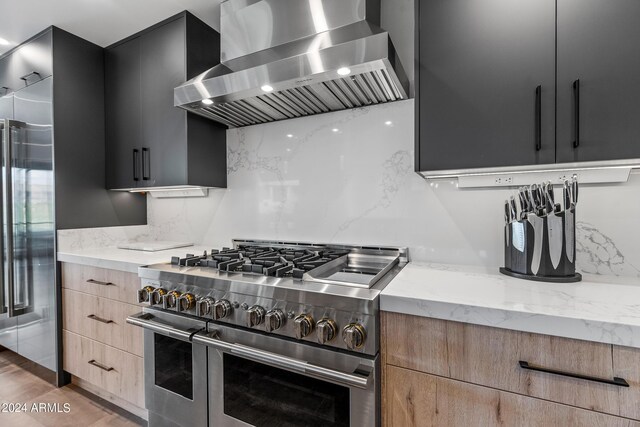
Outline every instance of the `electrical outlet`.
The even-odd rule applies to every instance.
[[[513,183],[513,177],[511,176],[506,176],[502,175],[504,176],[499,176],[495,178],[495,185],[501,186],[504,185],[512,185]]]

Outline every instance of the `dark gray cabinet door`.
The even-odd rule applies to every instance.
[[[184,17],[163,25],[145,34],[140,37],[141,75],[140,89],[142,100],[142,107],[140,115],[142,130],[142,145],[144,149],[143,187],[172,185],[187,182],[187,138],[186,111],[174,107],[174,88],[186,81],[186,42],[185,19]]]
[[[554,163],[555,157],[555,0],[422,0],[417,2],[417,95],[416,106],[417,170],[430,171]],[[539,110],[536,89],[540,85]]]
[[[142,133],[140,120],[141,100],[140,85],[141,81],[140,66],[140,41],[138,37],[127,42],[109,49],[105,50],[105,85],[106,119],[107,189],[133,188],[141,185],[142,173],[141,169],[142,161]]]
[[[0,96],[13,91],[17,91],[24,88],[29,85],[37,83],[43,79],[52,75],[52,38],[51,31],[48,31],[16,49],[10,54],[0,60]]]
[[[558,162],[591,161],[640,158],[640,0],[558,0],[558,113],[557,154]],[[578,117],[576,118],[576,99],[573,84],[578,79]],[[577,129],[579,146],[575,146]]]

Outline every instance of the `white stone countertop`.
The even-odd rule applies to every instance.
[[[382,292],[380,302],[382,310],[407,314],[564,337],[640,348],[640,279],[584,275],[582,282],[562,284],[530,281],[513,278],[483,268],[421,263],[409,263]]]
[[[177,256],[184,257],[186,253],[201,254],[206,250],[210,251],[211,247],[197,246],[191,246],[167,250],[151,252],[123,249],[115,247],[107,247],[86,249],[82,249],[71,251],[59,251],[57,254],[58,261],[85,265],[95,267],[129,272],[138,274],[138,267],[158,263],[169,262],[172,256]]]

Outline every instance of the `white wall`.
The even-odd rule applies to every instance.
[[[408,246],[413,260],[498,267],[502,260],[503,201],[513,191],[508,189],[458,189],[453,181],[430,184],[413,172],[414,125],[413,118],[413,100],[286,121],[228,131],[228,190],[213,190],[209,197],[196,199],[149,199],[149,236],[162,239],[181,240],[188,239],[214,247],[229,245],[232,237]],[[578,212],[578,265],[582,271],[611,275],[640,276],[640,230],[637,225],[640,214],[640,175],[634,175],[628,184],[583,186]]]

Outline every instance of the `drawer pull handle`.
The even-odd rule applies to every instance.
[[[112,367],[108,367],[99,363],[92,359],[93,360],[88,361],[89,364],[94,366],[107,372],[113,371],[115,369]]]
[[[100,281],[92,279],[88,279],[86,282],[88,283],[95,284],[103,286],[115,286],[115,284],[108,282]]]
[[[519,366],[523,369],[531,370],[546,373],[579,379],[623,387],[629,387],[627,381],[622,378],[618,377],[614,377],[613,380],[609,379],[590,376],[567,372],[551,369],[529,364],[528,362],[524,361],[519,361]]]
[[[114,321],[105,319],[97,316],[93,314],[86,316],[90,319],[95,320],[102,323],[109,324],[114,323]]]

